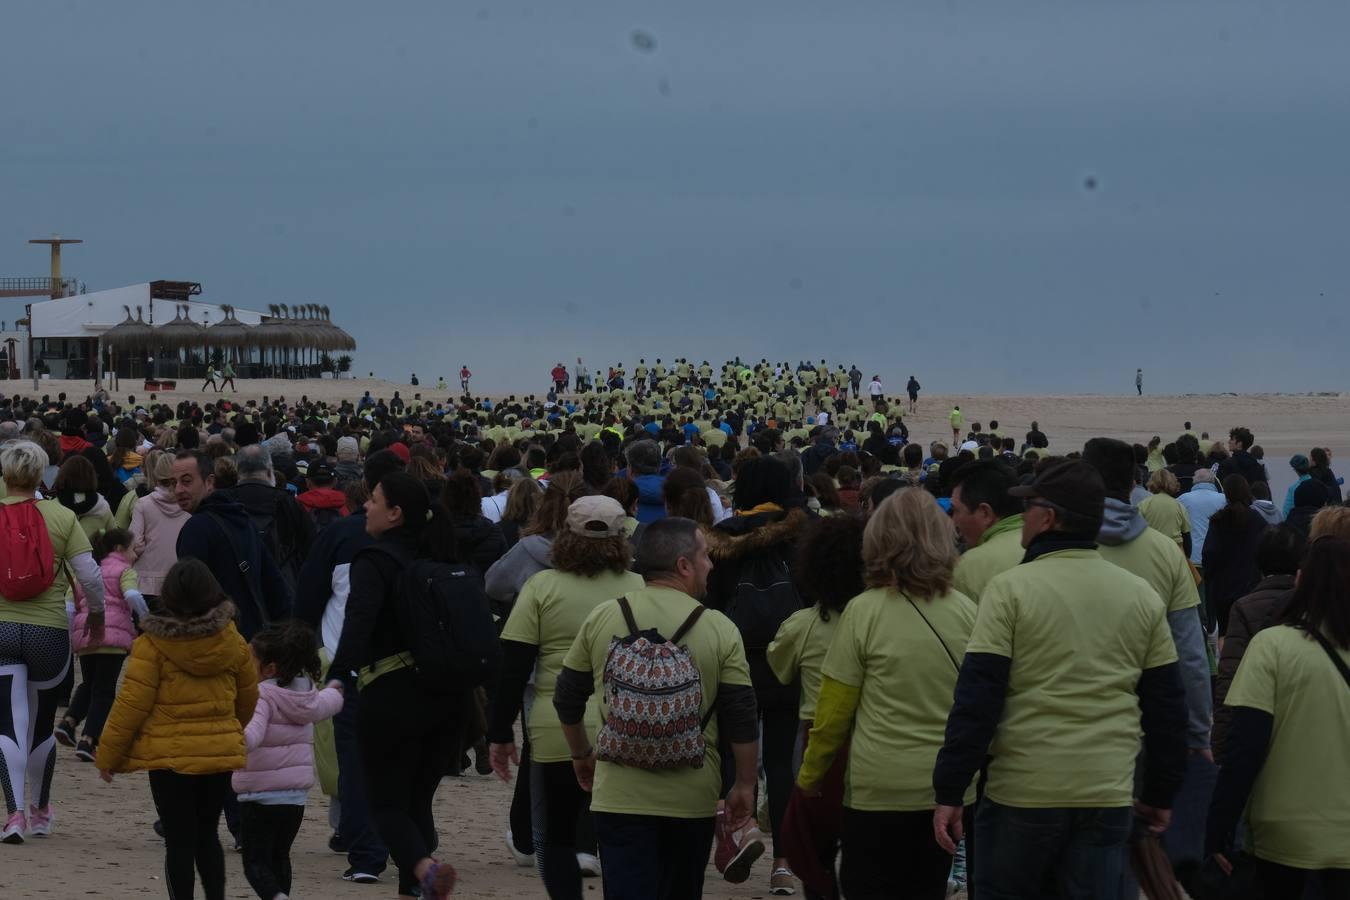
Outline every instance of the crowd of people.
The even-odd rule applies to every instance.
[[[1325,447],[1289,459],[1296,481],[1279,505],[1252,432],[1235,426],[1222,444],[1186,425],[1174,441],[1134,445],[1109,437],[1056,447],[1035,421],[1021,439],[950,410],[951,442],[909,440],[920,384],[912,376],[897,402],[856,366],[729,361],[718,370],[681,359],[591,372],[557,365],[543,397],[472,398],[463,366],[460,396],[362,398],[337,404],[285,397],[168,404],[107,397],[0,397],[0,554],[0,743],[8,845],[53,834],[58,744],[104,779],[146,770],[170,898],[226,896],[222,816],[253,891],[266,900],[323,890],[293,883],[290,852],[315,783],[329,796],[330,848],[347,858],[333,878],[378,885],[392,862],[399,897],[446,898],[454,889],[453,843],[439,836],[432,803],[442,779],[472,771],[513,783],[502,863],[535,866],[550,898],[581,898],[585,877],[601,877],[606,898],[700,897],[710,858],[719,877],[742,884],[760,870],[770,894],[821,897],[1122,898],[1178,881],[1195,897],[1350,898],[1350,516]]]

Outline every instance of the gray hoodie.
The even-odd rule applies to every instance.
[[[1272,500],[1263,500],[1257,499],[1252,502],[1251,508],[1258,513],[1267,524],[1272,525],[1279,525],[1284,520],[1280,509]]]
[[[485,576],[485,590],[490,599],[500,606],[504,613],[508,613],[518,594],[528,579],[538,572],[551,568],[550,554],[552,539],[543,535],[530,535],[521,539],[504,555],[489,567]]]
[[[1212,702],[1209,665],[1200,617],[1195,608],[1188,608],[1166,614],[1177,652],[1180,673],[1186,695],[1188,715],[1188,748],[1197,749],[1209,748],[1212,719]],[[1108,546],[1120,546],[1135,540],[1148,529],[1148,523],[1135,505],[1108,497],[1105,501],[1104,520],[1098,535],[1098,543]]]

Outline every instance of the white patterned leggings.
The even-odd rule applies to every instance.
[[[48,805],[56,755],[53,731],[60,690],[70,659],[69,635],[67,629],[0,621],[0,756],[4,757],[0,770],[0,780],[8,815],[25,808],[25,784],[31,787],[35,795],[32,805],[40,810]]]

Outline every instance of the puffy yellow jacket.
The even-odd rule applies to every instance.
[[[246,752],[243,730],[253,715],[258,699],[257,676],[250,650],[234,625],[235,607],[227,601],[199,618],[185,620],[167,616],[148,616],[140,623],[144,633],[133,642],[125,678],[104,729],[97,751],[96,767],[117,772],[166,768],[182,774],[220,773],[245,768]]]

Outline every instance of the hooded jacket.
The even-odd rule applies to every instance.
[[[1257,512],[1268,525],[1279,525],[1283,519],[1280,509],[1276,506],[1272,500],[1264,500],[1258,499],[1253,501],[1251,505],[1253,510]]]
[[[485,575],[485,592],[498,607],[495,611],[509,611],[525,582],[537,572],[552,568],[550,554],[552,539],[543,535],[536,534],[521,538],[509,551],[489,567]]]
[[[293,594],[284,582],[273,558],[263,547],[261,539],[243,506],[225,492],[217,491],[207,495],[179,532],[176,544],[178,557],[194,557],[206,563],[237,607],[239,632],[248,640],[265,622],[290,616]],[[247,574],[240,566],[246,563]]]
[[[457,517],[453,519],[453,528],[455,537],[457,558],[462,562],[476,567],[480,573],[485,573],[505,552],[506,548],[504,536],[499,526],[482,515],[467,517]]]
[[[76,610],[71,618],[70,630],[72,650],[77,654],[100,648],[113,648],[130,651],[136,635],[130,606],[121,586],[122,575],[131,567],[130,560],[120,552],[111,552],[101,561],[100,568],[103,586],[105,622],[103,641],[95,643],[86,632],[89,609],[84,597],[84,591],[76,581],[72,586]]]
[[[346,498],[342,491],[329,487],[314,487],[302,493],[296,498],[299,505],[312,515],[317,510],[337,510],[340,516],[347,516],[346,505]]]
[[[781,561],[791,576],[795,561],[796,541],[810,517],[801,509],[732,516],[705,533],[714,569],[709,573],[705,605],[731,616],[731,609],[743,571],[751,561]],[[767,648],[745,648],[752,681],[761,706],[798,710],[800,687],[797,682],[784,686],[774,675],[767,659]],[[801,600],[802,609],[810,605]]]
[[[666,510],[663,490],[664,476],[656,473],[637,475],[632,479],[639,489],[639,498],[636,517],[639,523],[646,524],[666,517]]]
[[[172,494],[157,487],[135,504],[132,511],[130,528],[133,552],[136,556],[136,565],[142,593],[156,597],[160,592],[164,577],[177,559],[177,542],[179,534],[191,515],[178,505]]]
[[[237,794],[277,791],[306,791],[314,784],[314,723],[330,719],[343,708],[344,694],[331,686],[317,691],[306,677],[301,676],[283,687],[271,678],[258,684],[259,698],[252,718],[244,730],[244,738],[248,753],[246,769],[234,772],[232,786]]]
[[[124,680],[102,734],[95,763],[99,769],[120,772],[166,769],[182,774],[206,774],[228,772],[245,767],[246,757],[243,728],[253,715],[258,699],[256,671],[249,648],[234,625],[235,607],[227,601],[199,617],[190,619],[151,615],[142,620],[143,634],[134,641]]]
[[[1256,565],[1256,546],[1268,525],[1258,512],[1249,508],[1235,508],[1230,506],[1215,514],[1211,519],[1202,554],[1208,607],[1218,620],[1220,633],[1225,633],[1228,622],[1229,611],[1236,600],[1252,591],[1261,578]]]
[[[1236,601],[1230,610],[1227,629],[1219,656],[1215,686],[1216,705],[1212,738],[1214,755],[1221,765],[1227,750],[1226,742],[1233,711],[1224,703],[1233,679],[1250,641],[1258,632],[1277,623],[1281,612],[1286,607],[1295,587],[1294,575],[1271,575],[1262,579],[1251,593]]]

